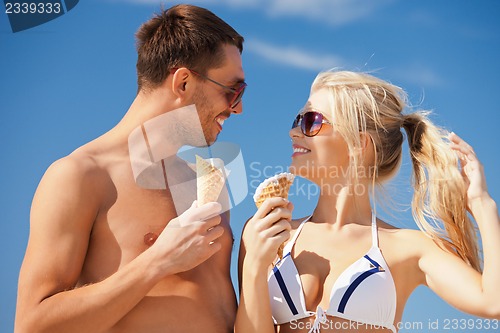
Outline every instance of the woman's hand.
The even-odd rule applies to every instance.
[[[483,167],[477,158],[472,147],[454,133],[450,133],[451,148],[456,151],[460,159],[463,176],[467,185],[467,208],[474,218],[479,228],[482,244],[482,250],[484,263],[482,273],[475,270],[451,254],[441,251],[429,252],[428,258],[420,259],[421,266],[428,268],[426,273],[429,286],[450,304],[469,314],[482,317],[500,319],[500,288],[498,282],[500,278],[500,262],[497,257],[500,252],[500,219],[497,206],[495,202],[488,193]]]
[[[288,200],[278,197],[276,198],[270,198],[265,201],[257,211],[253,217],[248,221],[242,236],[246,251],[245,261],[256,269],[267,269],[276,257],[279,246],[289,238],[291,228],[290,223],[292,216],[293,205]]]
[[[467,208],[472,214],[472,205],[475,200],[489,196],[486,183],[483,166],[477,158],[473,149],[470,145],[452,131],[448,137],[451,142],[451,148],[457,152],[461,163],[462,170],[462,174],[467,185]]]

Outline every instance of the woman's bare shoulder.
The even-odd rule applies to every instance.
[[[428,235],[421,230],[416,228],[404,227],[399,227],[387,222],[379,220],[377,223],[379,234],[381,234],[393,243],[397,245],[402,250],[414,252],[414,254],[421,253],[424,249],[434,248],[437,246],[436,242]]]

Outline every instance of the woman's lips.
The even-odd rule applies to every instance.
[[[294,157],[306,154],[312,151],[308,149],[299,145],[295,145],[295,144],[291,147],[293,148],[293,152],[292,157]]]

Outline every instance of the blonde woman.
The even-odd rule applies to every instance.
[[[241,296],[235,329],[237,333],[254,332],[396,332],[408,298],[417,286],[425,284],[452,306],[473,315],[489,318],[500,318],[500,222],[496,204],[488,194],[482,166],[471,147],[454,133],[447,134],[431,123],[424,112],[404,114],[405,94],[400,88],[367,74],[350,72],[327,72],[319,74],[313,83],[309,99],[294,121],[290,134],[293,146],[291,170],[297,175],[309,179],[320,187],[320,197],[312,215],[298,220],[291,220],[292,203],[280,198],[268,199],[247,223],[242,236],[239,263]],[[414,218],[421,230],[398,229],[375,217],[371,204],[375,187],[395,176],[401,163],[405,131],[409,145],[413,169],[414,194],[412,204]],[[484,263],[479,257],[475,226],[468,217],[467,210],[477,222],[482,239]],[[277,249],[285,240],[284,257],[276,262]]]

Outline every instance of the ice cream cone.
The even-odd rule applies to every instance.
[[[225,179],[223,172],[223,166],[219,167],[215,165],[220,161],[220,165],[223,161],[212,159],[210,162],[197,155],[196,156],[197,189],[197,195],[198,207],[209,202],[216,202],[224,185]]]
[[[267,198],[277,197],[281,197],[287,200],[289,190],[294,180],[295,176],[289,173],[281,173],[277,175],[269,178],[268,178],[261,183],[257,188],[253,197],[255,203],[258,209]],[[284,244],[281,244],[278,250],[278,256],[281,260],[283,257],[283,252]]]

